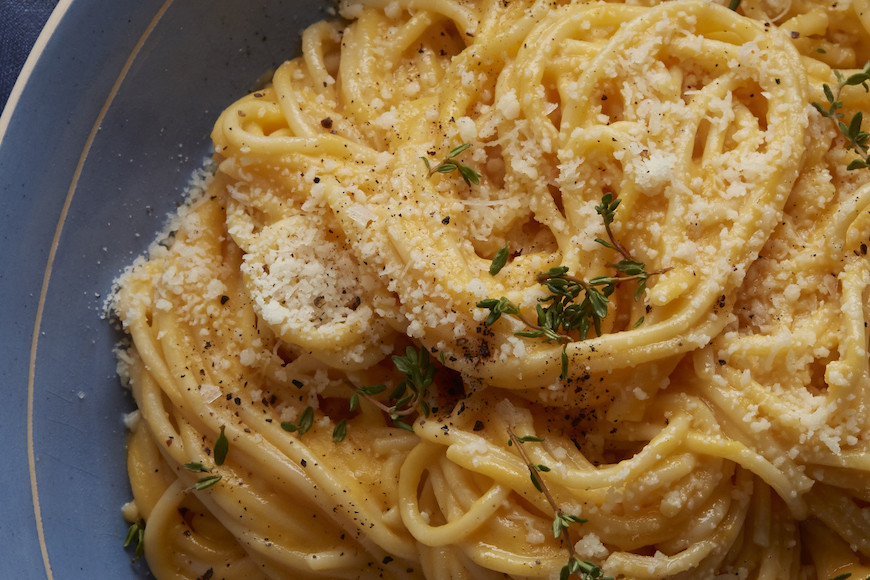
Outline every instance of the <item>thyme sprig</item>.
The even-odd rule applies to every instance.
[[[862,86],[865,91],[870,91],[870,61],[868,61],[861,71],[848,76],[843,75],[838,69],[833,71],[838,84],[834,90],[827,84],[823,84],[823,89],[827,102],[827,106],[814,101],[812,104],[821,115],[834,121],[841,132],[848,142],[847,148],[854,150],[861,157],[851,161],[847,167],[848,171],[870,167],[870,149],[868,149],[869,134],[861,129],[863,118],[862,112],[858,111],[846,123],[844,114],[840,111],[843,106],[841,95],[844,88],[848,86]]]
[[[403,419],[415,413],[428,417],[432,411],[428,402],[429,390],[437,370],[428,350],[424,347],[416,348],[408,345],[404,355],[392,355],[392,361],[395,367],[404,377],[390,394],[385,403],[374,397],[388,389],[384,384],[365,385],[355,389],[348,402],[349,412],[356,411],[362,399],[367,400],[389,416],[394,425],[409,431],[413,431],[412,426]],[[315,411],[311,405],[304,409],[297,421],[283,421],[280,425],[283,430],[293,433],[297,433],[300,437],[309,431],[314,425]],[[337,443],[345,440],[348,430],[348,422],[346,417],[336,423],[332,433],[332,440]]]
[[[457,170],[467,185],[479,184],[481,175],[469,166],[463,164],[456,160],[459,155],[472,145],[469,143],[463,143],[450,151],[444,159],[437,166],[432,166],[428,158],[424,156],[420,157],[423,161],[428,171],[428,178],[437,173],[445,174]]]
[[[206,489],[214,485],[222,479],[222,475],[211,473],[211,470],[201,462],[190,462],[182,464],[184,468],[191,472],[205,474],[196,481],[191,489],[199,491]],[[221,426],[219,434],[215,442],[213,453],[213,458],[216,466],[220,466],[224,464],[229,450],[229,443],[225,433],[225,426]]]
[[[426,417],[430,416],[431,408],[427,400],[430,388],[437,370],[428,350],[424,347],[416,348],[408,345],[404,355],[392,355],[392,361],[395,367],[404,377],[390,394],[386,403],[374,397],[387,389],[385,384],[365,385],[355,389],[349,400],[349,411],[353,412],[358,408],[361,399],[368,401],[389,416],[394,425],[409,431],[413,431],[413,427],[403,419],[415,413],[419,413]],[[340,443],[347,435],[347,420],[342,418],[333,430],[333,440]]]
[[[560,572],[560,580],[566,580],[572,575],[577,574],[581,580],[614,580],[604,575],[600,567],[593,563],[582,559],[576,554],[570,528],[572,524],[582,524],[588,521],[574,514],[566,513],[558,503],[546,484],[541,474],[551,471],[546,465],[534,463],[522,445],[527,442],[540,442],[544,440],[534,436],[517,436],[511,427],[508,427],[509,446],[515,446],[521,458],[528,468],[532,483],[537,490],[543,494],[554,513],[554,517],[552,525],[553,535],[556,539],[563,538],[568,551],[569,559]]]
[[[635,280],[634,300],[639,300],[643,294],[650,276],[665,273],[669,268],[648,272],[644,263],[633,258],[629,251],[616,239],[611,227],[621,200],[606,192],[595,209],[602,218],[608,239],[595,238],[596,242],[609,249],[616,251],[621,257],[620,261],[607,265],[615,270],[616,276],[597,276],[588,280],[569,274],[569,267],[559,266],[538,274],[535,280],[547,288],[549,294],[539,300],[536,306],[536,320],[532,320],[523,315],[518,306],[505,297],[497,299],[484,299],[477,303],[477,307],[489,309],[490,313],[483,323],[488,327],[495,323],[502,315],[510,315],[520,320],[528,329],[515,333],[518,337],[541,338],[546,342],[556,342],[562,345],[562,379],[567,378],[567,344],[576,340],[585,340],[593,329],[600,336],[602,320],[608,315],[609,298],[621,284]],[[643,323],[643,316],[634,325]]]
[[[356,390],[350,402],[353,408],[358,404],[358,396],[366,399],[387,414],[396,426],[412,432],[413,428],[403,419],[408,416],[419,412],[425,417],[429,416],[431,408],[427,400],[429,389],[434,379],[437,369],[428,351],[425,347],[416,348],[408,345],[404,355],[393,355],[392,360],[395,367],[404,377],[388,397],[388,404],[382,402],[372,396],[385,390],[385,385],[364,386]]]

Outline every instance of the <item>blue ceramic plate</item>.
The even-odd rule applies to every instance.
[[[115,375],[112,348],[120,336],[101,316],[103,303],[117,274],[147,247],[181,197],[188,178],[210,152],[209,132],[220,110],[253,87],[258,78],[297,51],[303,26],[325,15],[325,3],[308,0],[75,0],[61,0],[36,46],[0,120],[0,354],[4,379],[0,383],[0,435],[4,452],[0,474],[0,578],[146,578],[147,568],[121,547],[127,529],[119,509],[131,497],[125,470],[123,414],[134,408]]]

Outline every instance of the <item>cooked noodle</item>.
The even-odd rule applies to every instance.
[[[329,578],[555,578],[573,555],[618,578],[818,578],[870,576],[870,373],[867,354],[870,313],[870,170],[845,168],[856,155],[834,122],[810,104],[827,102],[823,90],[870,59],[870,5],[864,0],[834,4],[745,0],[736,11],[702,0],[676,0],[656,5],[485,0],[369,0],[341,5],[342,20],[314,24],[303,35],[301,56],[280,66],[269,87],[244,97],[223,111],[213,133],[217,171],[206,192],[185,207],[171,236],[122,276],[113,309],[132,340],[121,365],[140,410],[129,437],[128,466],[134,497],[126,516],[145,520],[144,555],[157,578]],[[565,343],[515,335],[527,327],[514,315],[486,326],[481,300],[504,297],[529,317],[546,291],[535,276],[560,265],[582,279],[613,275],[618,252],[594,241],[608,236],[596,206],[607,193],[621,200],[612,225],[614,238],[653,274],[636,301],[632,284],[619,284],[598,329]],[[422,405],[395,424],[387,396],[403,377],[392,360],[410,347],[430,356],[438,371]],[[467,182],[459,171],[429,172],[462,143],[471,145],[452,159],[480,174],[479,183]],[[859,84],[842,90],[843,114],[870,110],[870,97]],[[557,538],[552,528],[556,509],[583,519]],[[511,256],[500,273],[490,274],[492,259],[506,245]],[[222,429],[230,446],[224,463],[212,451]],[[193,488],[203,473],[221,478],[205,489]],[[306,408],[314,410],[310,428],[299,430]],[[384,393],[361,394],[359,389],[382,384]],[[347,436],[332,436],[343,419]],[[183,467],[195,461],[206,473]]]

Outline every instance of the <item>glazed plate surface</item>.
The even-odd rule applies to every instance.
[[[189,178],[210,154],[210,129],[220,111],[255,86],[259,78],[298,52],[301,29],[326,15],[326,4],[305,1],[269,0],[253,3],[240,0],[61,0],[24,69],[0,121],[0,349],[4,379],[1,384],[0,429],[6,460],[0,472],[0,539],[5,557],[0,558],[0,578],[137,578],[149,576],[143,562],[131,562],[132,551],[121,548],[127,530],[119,509],[131,496],[125,468],[123,415],[133,409],[132,399],[117,380],[112,349],[121,336],[102,315],[114,278],[148,247],[182,197]]]

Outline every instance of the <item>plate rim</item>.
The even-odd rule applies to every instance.
[[[36,467],[37,460],[34,439],[34,420],[37,361],[44,312],[60,241],[79,182],[93,144],[103,121],[131,68],[141,53],[143,47],[175,0],[163,0],[125,59],[93,121],[78,156],[74,169],[69,177],[69,184],[49,243],[36,302],[36,310],[33,316],[27,359],[26,420],[26,456],[33,517],[36,529],[39,552],[46,578],[52,580],[54,576],[45,530],[39,492],[39,480]],[[46,55],[46,47],[59,30],[74,4],[72,0],[59,0],[39,35],[20,72],[0,117],[0,148],[3,147],[11,122],[21,102],[21,98],[37,66]]]

